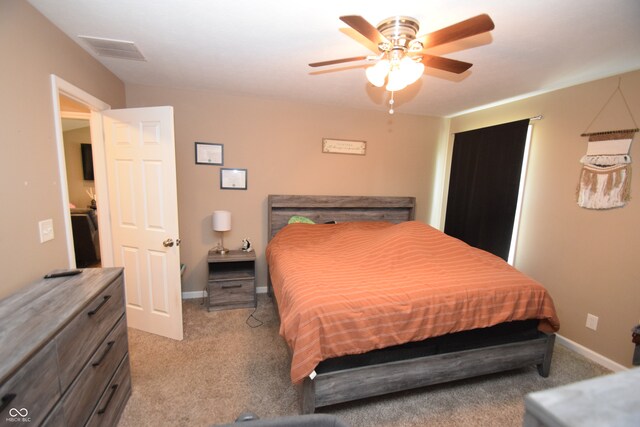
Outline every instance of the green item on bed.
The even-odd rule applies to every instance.
[[[306,217],[298,215],[294,215],[289,219],[288,224],[297,223],[315,224],[316,223],[312,220]]]

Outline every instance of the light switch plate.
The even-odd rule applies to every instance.
[[[54,239],[54,235],[53,224],[52,219],[47,219],[45,220],[39,221],[40,241],[42,243],[49,241]]]
[[[590,314],[587,315],[586,327],[593,330],[597,330],[598,322],[599,318],[597,316]]]

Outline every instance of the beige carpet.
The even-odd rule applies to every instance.
[[[278,323],[271,300],[265,295],[259,295],[258,309],[254,315],[265,324],[252,329],[246,322],[252,311],[246,309],[209,312],[196,300],[184,301],[183,310],[185,339],[179,342],[131,329],[129,336],[133,391],[118,426],[203,426],[232,422],[240,412],[251,410],[263,418],[297,414],[299,406],[298,389],[290,383],[288,350],[278,332]],[[528,393],[608,373],[605,369],[561,346],[556,345],[550,377],[545,379],[539,376],[535,367],[375,398],[323,408],[318,411],[337,415],[351,426],[521,426],[524,408],[523,396]],[[248,319],[248,324],[257,325],[255,319]]]

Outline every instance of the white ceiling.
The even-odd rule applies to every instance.
[[[64,118],[64,116],[61,120],[62,124],[62,128],[63,132],[84,128],[88,128],[90,125],[89,119],[78,119]]]
[[[312,70],[307,63],[370,54],[361,37],[338,19],[342,15],[360,15],[374,25],[392,15],[407,15],[417,18],[421,24],[420,34],[428,33],[482,13],[488,13],[496,23],[493,32],[435,48],[429,52],[475,64],[470,70],[460,76],[429,69],[417,83],[396,94],[396,112],[424,115],[447,116],[494,103],[640,69],[640,0],[409,0],[401,1],[355,0],[100,0],[28,0],[32,5],[127,84],[133,84],[222,91],[231,93],[368,109],[387,110],[388,93],[366,83],[363,62]],[[146,58],[147,62],[98,57],[79,39],[80,35],[134,42]]]

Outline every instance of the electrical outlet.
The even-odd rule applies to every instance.
[[[586,323],[586,327],[595,331],[596,330],[597,330],[598,321],[598,317],[594,315],[590,314],[587,315]]]
[[[39,222],[40,242],[43,243],[54,239],[54,233],[52,219],[48,219]]]

